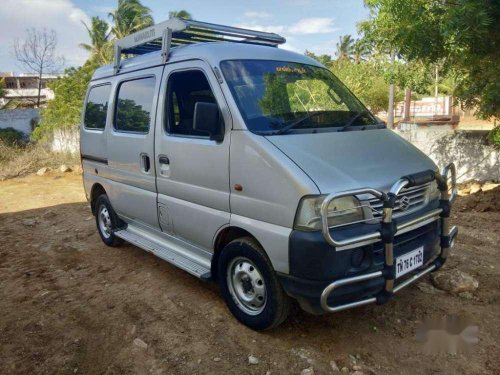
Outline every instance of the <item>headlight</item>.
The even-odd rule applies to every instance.
[[[328,223],[329,227],[352,223],[357,221],[364,220],[363,210],[360,206],[359,200],[353,196],[348,196],[346,197],[338,198],[331,201],[328,208]],[[295,221],[294,229],[309,230],[317,230],[321,229],[321,206],[326,196],[318,196],[316,197],[309,197],[303,198],[299,205]]]

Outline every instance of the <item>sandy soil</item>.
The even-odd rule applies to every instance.
[[[479,288],[471,295],[459,297],[431,288],[428,278],[411,287],[385,306],[368,306],[340,313],[318,317],[309,315],[295,307],[288,321],[273,331],[258,334],[241,325],[230,315],[214,285],[207,284],[131,245],[114,248],[104,247],[98,236],[84,195],[80,176],[69,174],[28,177],[0,182],[0,373],[92,373],[250,374],[297,374],[311,366],[316,374],[331,374],[330,360],[354,372],[358,366],[366,373],[389,374],[496,374],[500,372],[499,344],[500,334],[500,212],[475,210],[468,197],[460,197],[453,218],[460,226],[461,234],[453,254],[445,269],[457,268],[474,276],[479,282]],[[415,336],[417,324],[428,315],[468,314],[479,327],[479,342],[469,355],[426,354]],[[249,354],[260,359],[257,365],[248,364]]]

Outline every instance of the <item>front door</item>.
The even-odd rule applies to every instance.
[[[155,146],[155,155],[157,179],[159,219],[161,229],[165,232],[207,249],[211,249],[215,235],[220,228],[229,223],[230,216],[229,197],[229,142],[231,122],[229,112],[221,90],[209,65],[199,61],[191,61],[166,66],[162,83],[157,123]],[[224,141],[218,142],[211,140],[204,134],[193,128],[194,109],[197,102],[208,102],[218,104],[225,129]]]

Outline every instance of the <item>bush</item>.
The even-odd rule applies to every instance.
[[[495,146],[500,147],[500,125],[498,126],[497,126],[491,131],[490,135],[491,139]]]
[[[0,180],[27,175],[27,174],[34,173],[40,168],[45,167],[57,168],[62,164],[73,165],[80,164],[80,160],[78,155],[51,152],[47,145],[40,142],[26,144],[22,146],[18,144],[9,144],[0,139]]]
[[[25,138],[26,140],[24,133],[17,130],[11,127],[6,128],[0,129],[0,141],[1,141],[7,145],[20,145],[25,143]]]
[[[55,129],[74,126],[80,123],[81,113],[88,85],[95,70],[98,66],[95,63],[87,61],[82,67],[76,68],[70,68],[66,70],[64,77],[58,79],[49,83],[49,87],[54,91],[55,98],[47,103],[47,107],[42,110],[40,124],[33,130],[32,137],[35,140],[47,140]]]

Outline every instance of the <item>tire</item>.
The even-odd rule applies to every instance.
[[[271,329],[282,323],[288,316],[290,309],[290,297],[284,292],[270,261],[264,251],[252,237],[244,237],[231,242],[223,248],[218,261],[218,282],[221,293],[230,311],[240,322],[257,331]]]
[[[119,227],[124,223],[120,220],[117,216],[110,203],[108,198],[106,194],[102,194],[97,198],[95,206],[96,207],[95,214],[96,226],[99,234],[103,242],[108,246],[113,247],[120,246],[124,241],[114,235],[113,230]]]

